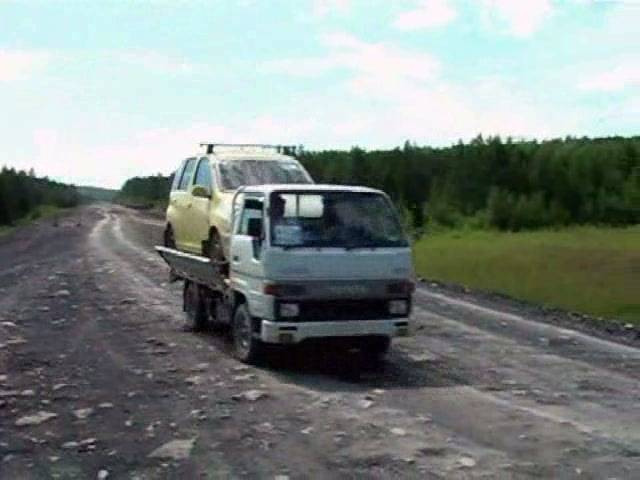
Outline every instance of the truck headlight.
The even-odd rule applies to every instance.
[[[299,308],[299,304],[295,303],[282,303],[279,307],[279,312],[281,317],[288,318],[298,317],[300,309]]]
[[[408,314],[409,306],[408,302],[405,300],[391,300],[388,305],[389,314],[393,315],[397,315],[399,316]]]

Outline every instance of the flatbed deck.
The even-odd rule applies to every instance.
[[[170,267],[173,273],[177,278],[182,279],[189,280],[199,285],[205,286],[215,291],[223,291],[227,286],[227,279],[222,276],[214,263],[208,258],[183,252],[178,250],[160,246],[154,248]]]

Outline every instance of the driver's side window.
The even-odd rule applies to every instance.
[[[202,158],[199,162],[195,177],[194,185],[196,185],[208,188],[210,191],[212,188],[212,184],[211,167],[208,158]]]
[[[255,221],[259,219],[260,227],[262,227],[263,217],[263,199],[247,198],[244,203],[238,233],[241,235],[256,236],[258,223]]]

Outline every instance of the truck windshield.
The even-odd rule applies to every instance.
[[[242,186],[247,186],[267,184],[307,184],[311,182],[308,176],[300,166],[294,162],[267,160],[234,160],[232,161],[221,162],[219,166],[222,186],[223,190],[234,190]]]
[[[271,241],[273,246],[290,247],[329,247],[348,248],[407,247],[408,243],[402,229],[396,212],[386,197],[377,193],[331,192],[287,193],[272,193],[270,210],[271,226]]]

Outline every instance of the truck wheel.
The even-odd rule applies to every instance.
[[[386,337],[375,337],[373,338],[367,338],[362,346],[362,352],[368,360],[374,364],[377,364],[382,362],[386,353],[390,350],[391,340]]]
[[[208,315],[205,303],[201,293],[201,288],[193,282],[185,280],[184,287],[184,292],[183,296],[184,300],[184,309],[186,320],[186,325],[188,329],[195,331],[200,331],[204,330],[208,322]]]
[[[247,308],[246,303],[242,303],[236,308],[233,319],[232,331],[233,335],[234,351],[236,358],[245,363],[254,364],[259,361],[262,351],[262,346],[260,340],[256,339],[253,334],[253,320]]]

